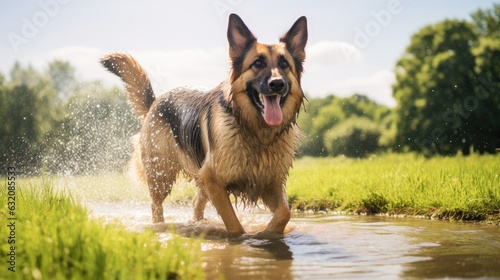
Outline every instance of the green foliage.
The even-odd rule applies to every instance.
[[[50,78],[53,84],[53,86],[58,95],[60,99],[65,100],[75,91],[77,82],[75,75],[76,70],[69,62],[57,60],[50,63],[47,71]]]
[[[287,192],[292,208],[302,210],[324,210],[360,213],[381,213],[414,215],[461,220],[481,220],[498,218],[500,205],[500,177],[498,173],[500,169],[500,156],[436,157],[427,159],[409,154],[390,154],[382,156],[373,156],[367,159],[329,158],[302,158],[295,162],[287,184]]]
[[[2,121],[0,128],[0,141],[4,144],[0,148],[0,174],[6,172],[8,166],[16,166],[24,175],[38,174],[43,166],[48,172],[59,173],[91,173],[121,170],[125,166],[132,148],[129,138],[138,131],[138,124],[127,105],[125,92],[114,88],[106,88],[99,83],[77,82],[74,68],[69,63],[57,60],[50,63],[46,72],[38,72],[30,66],[24,67],[16,62],[10,74],[10,81],[0,75],[0,117]]]
[[[1,172],[5,172],[7,165],[15,165],[27,173],[40,168],[36,168],[42,157],[42,152],[45,147],[44,142],[48,133],[53,129],[53,124],[62,118],[62,114],[57,96],[52,86],[50,79],[45,75],[39,73],[31,67],[24,68],[19,64],[15,64],[11,72],[11,80],[7,82],[3,79],[0,88],[0,105],[2,109],[0,116],[2,120],[2,125],[0,125],[0,140],[3,144],[0,148],[0,164]]]
[[[329,155],[336,156],[343,155],[347,157],[357,157],[361,158],[377,151],[379,140],[381,133],[377,125],[373,122],[366,118],[351,118],[346,121],[338,125],[332,130],[325,134],[324,139],[325,144],[328,151]]]
[[[88,211],[63,192],[57,192],[50,182],[46,181],[30,187],[18,185],[16,205],[16,273],[3,268],[0,272],[0,278],[5,279],[203,279],[201,252],[199,241],[176,236],[166,241],[161,241],[153,231],[139,232],[128,232],[122,225],[114,222],[105,225],[103,221],[90,219]],[[0,217],[5,221],[8,214],[6,192],[0,192],[0,199],[3,205],[0,211]],[[0,248],[3,256],[11,250],[5,241]],[[9,228],[4,226],[2,232],[4,236],[9,235]],[[1,186],[6,190],[6,183]]]
[[[298,124],[304,134],[300,147],[300,155],[326,156],[326,151],[323,144],[322,133],[330,127],[324,123],[331,122],[335,122],[335,112],[331,115],[327,113],[320,114],[320,109],[328,105],[333,100],[334,96],[328,96],[330,97],[313,99],[306,102],[305,113],[300,114],[298,120]]]
[[[46,151],[45,160],[48,169],[59,173],[86,174],[109,172],[123,169],[132,150],[131,136],[138,131],[138,124],[127,103],[126,92],[114,88],[108,89],[98,84],[92,83],[83,85],[68,100],[65,105],[65,109],[68,113],[63,120],[60,130],[54,132],[54,144]]]
[[[484,10],[479,10],[472,14],[473,23],[476,29],[477,34],[484,37],[493,38],[500,38],[500,4],[494,4],[492,8]]]
[[[386,135],[384,145],[392,142],[391,135],[387,132],[391,127],[390,109],[385,106],[379,105],[362,95],[357,94],[351,97],[341,98],[331,96],[321,99],[313,99],[306,104],[306,114],[300,115],[298,123],[305,135],[300,146],[299,155],[320,156],[345,154],[351,156],[366,156],[366,153],[374,151],[381,147],[379,146],[378,139],[383,132]],[[332,145],[341,133],[343,139],[348,133],[349,127],[353,128],[353,124],[357,124],[356,131],[351,131],[351,134],[358,134],[358,127],[364,132],[374,133],[378,135],[375,145],[377,147],[361,147],[368,143],[363,140],[353,143],[338,139],[340,142],[333,145],[342,145],[342,147],[333,147]],[[368,121],[362,122],[357,121],[361,118]],[[367,136],[361,133],[358,138]],[[367,124],[370,127],[362,127]],[[358,136],[352,135],[355,139]],[[358,151],[363,151],[361,155]]]
[[[395,109],[396,149],[415,151],[430,155],[434,154],[453,155],[460,151],[467,156],[472,146],[479,153],[495,153],[495,148],[500,145],[500,118],[497,113],[500,108],[500,99],[497,93],[500,88],[500,46],[498,26],[500,26],[500,5],[494,5],[494,9],[474,12],[472,22],[453,20],[445,20],[436,24],[424,27],[413,36],[410,44],[396,65],[396,82],[393,86],[393,94],[398,103]]]

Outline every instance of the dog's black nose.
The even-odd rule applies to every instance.
[[[281,93],[281,92],[285,87],[285,82],[282,78],[278,78],[276,79],[272,79],[269,83],[269,87],[272,92],[277,93]]]

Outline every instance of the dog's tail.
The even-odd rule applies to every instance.
[[[150,81],[145,71],[137,62],[133,57],[127,54],[113,53],[114,54],[109,54],[101,58],[101,64],[111,72],[121,78],[125,84],[128,94],[128,99],[132,106],[135,116],[142,122],[152,104],[155,100],[155,96],[152,89]]]

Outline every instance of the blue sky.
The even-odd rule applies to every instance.
[[[362,93],[379,102],[391,106],[395,104],[391,92],[391,85],[394,81],[393,69],[396,61],[410,42],[410,36],[426,24],[431,24],[446,18],[469,19],[471,13],[480,8],[489,8],[498,1],[484,0],[468,1],[446,0],[379,0],[323,1],[207,0],[167,1],[145,0],[141,1],[121,0],[102,1],[60,0],[41,0],[37,1],[2,1],[0,5],[0,72],[7,74],[16,60],[43,70],[49,61],[56,59],[68,60],[77,67],[79,77],[83,80],[101,80],[108,84],[119,84],[119,80],[102,69],[98,63],[99,57],[110,52],[128,52],[135,56],[150,74],[156,94],[181,85],[212,87],[227,77],[229,68],[226,33],[228,15],[232,12],[239,14],[260,42],[273,43],[288,30],[299,16],[304,15],[308,17],[309,37],[303,82],[303,87],[309,97],[320,97],[332,94],[347,96],[355,92]]]

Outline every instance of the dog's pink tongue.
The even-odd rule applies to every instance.
[[[263,101],[264,99],[264,111],[263,115],[265,120],[268,125],[272,126],[276,126],[281,124],[283,119],[281,108],[279,104],[280,100],[280,96],[264,96]]]

